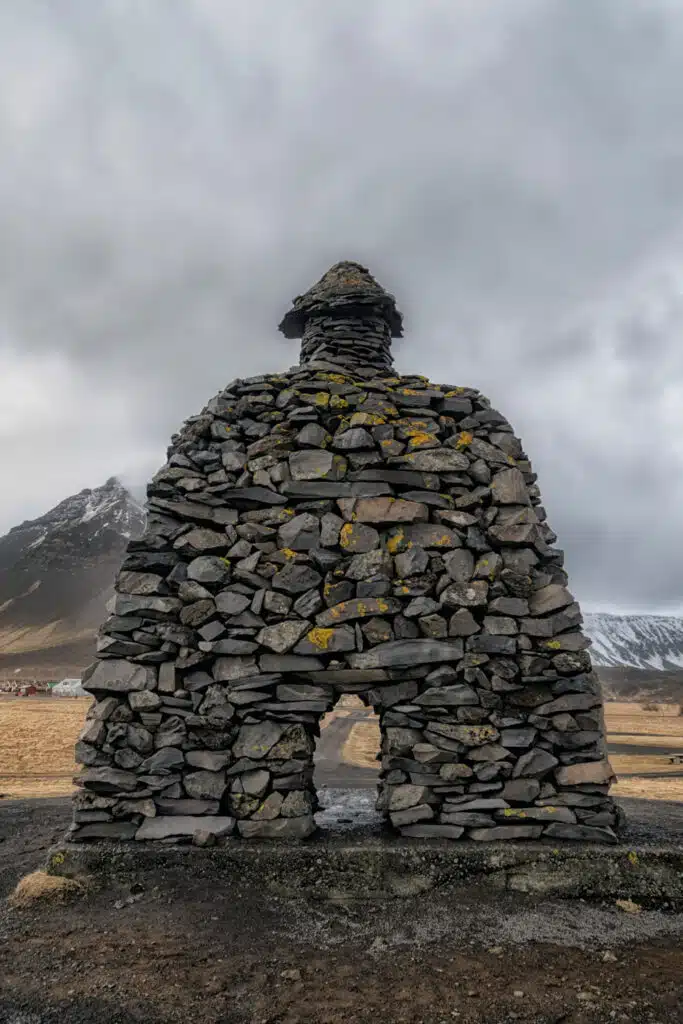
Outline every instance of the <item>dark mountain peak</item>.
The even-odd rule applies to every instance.
[[[123,557],[129,539],[140,536],[144,530],[145,510],[116,477],[111,477],[101,486],[84,489],[60,502],[43,515],[15,527],[0,540],[0,677],[3,665],[23,663],[37,655],[41,661],[49,650],[62,651],[60,664],[72,664],[76,669],[91,656],[95,633],[111,590],[115,573]],[[74,653],[65,654],[75,644]]]

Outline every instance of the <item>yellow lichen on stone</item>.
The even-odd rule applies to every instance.
[[[330,628],[315,627],[306,635],[306,639],[321,650],[327,650],[334,634],[334,629]]]
[[[544,647],[552,649],[561,649],[561,642],[558,640],[549,640],[543,644]]]
[[[348,378],[344,375],[340,373],[319,373],[317,375],[318,379],[325,380],[336,383],[341,384],[345,384]]]
[[[386,546],[388,551],[393,555],[398,552],[405,539],[405,536],[403,530],[397,530],[394,534],[387,539]]]
[[[297,556],[297,552],[292,549],[288,548],[283,548],[279,550],[279,553],[289,560],[295,559]]]
[[[635,867],[639,862],[638,854],[634,851],[630,851],[628,855],[628,859],[631,864]]]
[[[387,601],[380,598],[377,601],[377,607],[380,612],[388,612],[390,607]]]
[[[329,401],[330,408],[339,410],[348,408],[349,403],[346,399],[341,396],[337,395],[332,395]]]
[[[466,389],[463,387],[457,387],[445,393],[445,397],[455,397],[460,395],[465,392]]]
[[[328,393],[324,392],[319,392],[315,394],[313,401],[315,405],[321,407],[327,407],[330,403],[330,397]]]
[[[350,523],[345,523],[340,531],[340,546],[347,548],[352,543],[353,535],[353,525]]]
[[[379,415],[371,413],[356,412],[352,416],[350,422],[351,427],[370,426],[375,426],[382,425],[386,422],[385,418]]]
[[[473,436],[471,432],[464,431],[459,434],[458,439],[456,443],[456,448],[461,449],[466,446],[470,445],[473,440]]]

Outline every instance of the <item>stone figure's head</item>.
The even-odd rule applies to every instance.
[[[402,337],[402,314],[397,310],[394,296],[384,290],[371,275],[366,267],[354,261],[341,261],[333,266],[305,293],[296,297],[291,308],[280,323],[279,330],[288,338],[301,338],[310,319],[324,317],[347,319],[357,317],[383,317],[387,322],[392,337]]]

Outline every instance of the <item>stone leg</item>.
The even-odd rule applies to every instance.
[[[315,742],[320,733],[319,721],[335,704],[335,695],[332,688],[308,684],[292,676],[276,688],[273,700],[267,708],[259,705],[258,710],[243,714],[233,747],[233,762],[227,770],[228,787],[225,798],[226,811],[237,818],[237,830],[243,838],[289,837],[303,839],[315,830],[314,814],[318,804],[313,778]]]
[[[430,679],[406,681],[372,691],[370,697],[380,717],[382,769],[377,807],[401,834],[416,837],[467,838],[481,841],[501,839],[537,839],[543,836],[613,843],[624,817],[608,794],[611,771],[598,748],[596,760],[587,760],[585,754],[565,755],[563,767],[552,752],[561,742],[569,752],[573,737],[585,744],[582,734],[569,732],[565,738],[545,740],[543,715],[531,716],[534,726],[522,723],[518,708],[505,708],[504,702],[489,691],[476,692],[464,681],[444,689],[437,685],[445,670],[437,669]],[[590,692],[598,683],[588,677],[582,685]],[[495,703],[499,710],[492,714],[481,702]],[[564,723],[555,715],[555,727]],[[547,708],[554,712],[555,706],[548,701]],[[558,713],[565,706],[557,702]]]

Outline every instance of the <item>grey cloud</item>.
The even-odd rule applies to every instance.
[[[473,0],[348,0],[344,5],[302,2],[242,5],[228,0],[98,0],[68,0],[52,5],[28,2],[0,7],[0,327],[14,348],[31,357],[57,351],[73,362],[92,394],[107,396],[107,423],[97,422],[98,402],[92,402],[83,434],[60,424],[60,395],[53,395],[55,452],[90,485],[130,466],[150,473],[163,458],[167,436],[230,378],[296,362],[296,346],[277,335],[276,326],[289,301],[339,258],[361,259],[396,296],[406,318],[406,338],[396,345],[397,364],[441,379],[479,386],[508,415],[525,440],[580,596],[588,603],[682,605],[678,525],[683,418],[662,407],[662,392],[683,378],[677,343],[680,303],[657,267],[676,268],[683,251],[683,11],[666,0],[520,0],[482,4]],[[17,423],[15,444],[2,437],[5,528],[29,511],[42,512],[41,490],[26,482],[28,460],[41,469],[47,459],[30,421]],[[57,481],[45,490],[45,503],[61,498]]]

